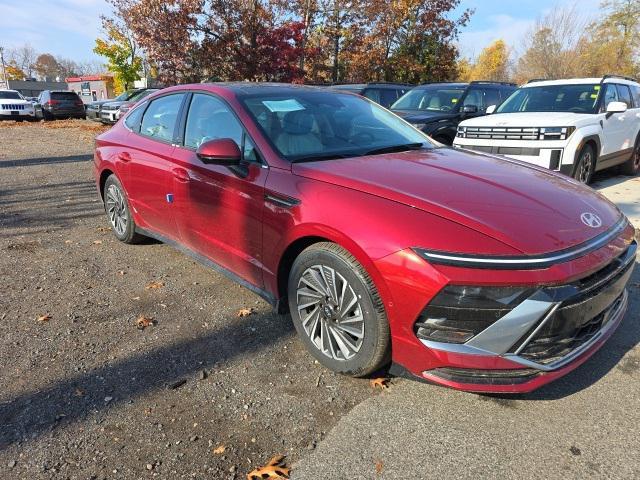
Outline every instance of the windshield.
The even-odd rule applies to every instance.
[[[125,101],[132,97],[139,90],[127,90],[122,93],[113,99],[113,101]]]
[[[22,98],[18,92],[14,91],[0,91],[0,99],[7,99],[22,100]]]
[[[320,160],[378,154],[433,147],[425,135],[394,115],[377,105],[360,97],[333,92],[310,91],[302,90],[248,95],[240,99],[265,135],[284,158],[292,162]]]
[[[456,107],[457,103],[464,92],[464,87],[427,86],[429,87],[419,87],[409,91],[395,102],[391,107],[392,110],[419,110],[426,111],[447,112],[452,110]]]
[[[563,85],[553,85],[524,87],[517,90],[497,109],[495,113],[534,112],[563,112],[586,113],[594,113],[600,89],[600,84],[567,84]]]

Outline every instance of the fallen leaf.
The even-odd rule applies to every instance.
[[[97,231],[102,232],[107,232],[111,231],[111,228],[107,227],[99,227],[98,226]]]
[[[276,455],[264,466],[255,469],[247,474],[247,480],[272,479],[288,479],[290,470],[284,462],[284,456],[280,455]]]
[[[37,317],[37,321],[42,323],[47,322],[52,319],[52,316],[49,314],[45,314]]]
[[[103,243],[102,240],[94,240],[93,243],[95,245],[99,245]]]
[[[378,460],[375,464],[375,469],[377,474],[380,474],[382,471],[384,467],[384,463],[380,460]]]
[[[164,282],[158,281],[153,281],[146,285],[145,289],[149,290],[150,289],[158,289],[164,286]]]
[[[120,275],[125,275],[126,272],[123,270],[119,270],[118,273]]]
[[[237,317],[245,317],[250,315],[254,313],[254,309],[252,308],[241,308],[237,313]]]
[[[226,447],[223,445],[219,445],[219,446],[214,449],[213,448],[213,453],[217,455],[224,453],[226,451]]]
[[[389,380],[388,378],[380,377],[382,378],[377,378],[373,379],[370,381],[370,385],[372,388],[376,388],[385,389],[389,388]]]
[[[141,315],[136,319],[135,323],[137,328],[141,330],[142,330],[150,326],[152,326],[156,324],[156,323],[153,318],[154,317],[147,317],[143,315]]]
[[[65,243],[66,244],[70,244],[73,242],[70,240],[65,240],[64,244]]]
[[[77,397],[83,397],[84,395],[84,391],[82,389],[78,388],[76,388],[74,394]]]

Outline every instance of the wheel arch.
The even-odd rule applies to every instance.
[[[100,173],[99,182],[99,191],[101,199],[104,201],[104,188],[107,180],[110,175],[114,174],[114,173],[111,169],[107,168],[106,168]]]
[[[283,314],[288,312],[287,287],[289,275],[294,262],[303,250],[314,244],[324,242],[331,242],[346,250],[360,263],[372,280],[383,302],[383,306],[386,311],[386,300],[390,297],[380,273],[375,266],[374,262],[358,244],[349,238],[341,234],[323,229],[323,231],[311,232],[306,232],[290,240],[280,256],[276,273],[277,303],[278,312]]]

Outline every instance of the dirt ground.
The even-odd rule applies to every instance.
[[[88,121],[70,121],[41,124],[0,123],[0,479],[244,478],[247,472],[282,453],[290,464],[317,445],[334,424],[356,404],[375,394],[368,381],[337,376],[322,368],[303,349],[288,318],[278,316],[257,296],[165,245],[151,241],[135,246],[121,244],[112,236],[94,185],[91,170],[93,138],[103,127]],[[153,319],[150,326],[140,330],[134,322],[142,315]],[[237,311],[249,308],[254,313],[238,318]]]

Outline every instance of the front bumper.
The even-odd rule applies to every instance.
[[[35,110],[31,109],[29,110],[26,109],[22,110],[14,110],[16,111],[8,110],[0,110],[0,119],[9,119],[13,120],[24,119],[33,119],[36,117]]]
[[[100,112],[100,120],[105,123],[109,123],[114,124],[116,123],[119,117],[119,112],[118,110],[114,111],[104,111],[104,110]]]
[[[637,246],[632,226],[627,225],[619,236],[603,247],[575,259],[533,270],[493,270],[433,265],[422,281],[468,284],[538,285],[536,291],[505,315],[464,343],[448,343],[418,338],[418,327],[412,323],[410,336],[405,322],[400,328],[392,326],[394,361],[415,375],[431,382],[465,391],[515,393],[529,392],[572,371],[594,354],[614,332],[624,317],[628,301],[626,286],[634,269]],[[394,298],[401,294],[406,302],[417,301],[421,294],[434,299],[434,286],[417,289],[419,279],[414,275],[422,275],[418,267],[390,284]],[[394,259],[390,258],[377,264],[383,270],[397,268],[400,259],[406,267],[407,252]],[[408,302],[397,306],[420,321],[422,310],[417,312]],[[476,282],[468,281],[481,275],[483,279]]]

